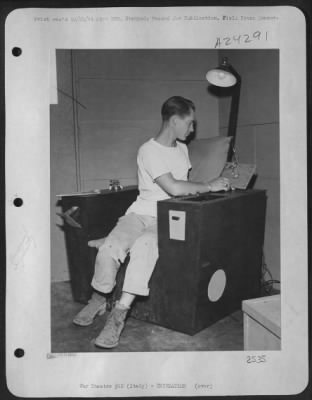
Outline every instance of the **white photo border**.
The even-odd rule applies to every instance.
[[[79,397],[152,396],[278,395],[300,393],[308,383],[308,342],[307,193],[306,42],[306,22],[303,13],[295,7],[282,6],[278,7],[195,7],[47,9],[16,9],[8,15],[5,26],[6,158],[6,228],[7,246],[6,339],[7,385],[16,396],[50,397],[66,396]],[[76,353],[51,356],[50,285],[50,130],[49,112],[50,94],[50,52],[56,49],[98,49],[190,48],[215,49],[217,39],[246,32],[250,34],[257,30],[269,32],[266,40],[259,40],[252,43],[232,43],[227,49],[252,49],[275,48],[280,50],[280,171],[281,241],[282,351],[253,353],[267,355],[267,362],[251,365],[246,362],[247,352],[169,352],[147,353]],[[247,19],[242,22],[202,19],[206,16],[255,16],[251,21]],[[140,20],[124,21],[126,16],[149,17],[148,21]],[[173,388],[157,389],[157,383],[178,384]],[[25,349],[24,357],[19,358],[14,355],[16,348]],[[122,391],[115,388],[117,384],[135,385]],[[195,384],[207,384],[207,390],[198,392]],[[14,202],[17,197],[23,200],[22,207],[16,207]],[[23,51],[19,56],[11,52],[16,47]],[[162,16],[171,16],[170,25]],[[192,16],[193,20],[185,20],[184,16]],[[96,384],[111,387],[97,388]],[[173,28],[176,35],[169,35]],[[220,48],[226,48],[223,41]]]

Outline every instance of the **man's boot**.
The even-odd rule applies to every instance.
[[[115,306],[110,313],[103,329],[95,341],[95,345],[102,348],[112,348],[118,346],[119,342],[120,335],[124,327],[126,317],[129,309],[117,302]]]
[[[87,326],[91,325],[94,321],[97,315],[103,315],[106,311],[106,298],[95,292],[94,291],[90,300],[89,300],[87,305],[77,314],[73,321],[74,324],[81,326]]]

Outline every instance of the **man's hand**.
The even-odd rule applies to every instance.
[[[210,191],[214,192],[223,190],[227,191],[230,189],[229,180],[226,178],[221,177],[214,180],[210,182],[198,182],[177,180],[173,177],[171,173],[167,173],[156,178],[155,181],[162,189],[172,196],[176,196],[193,194],[205,192]]]
[[[210,191],[214,192],[221,191],[227,191],[231,189],[230,185],[229,180],[228,178],[220,177],[209,182],[210,190]]]

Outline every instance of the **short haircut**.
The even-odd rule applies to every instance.
[[[182,118],[190,114],[192,112],[190,111],[195,111],[195,107],[194,103],[190,100],[187,99],[180,96],[173,96],[166,100],[162,106],[161,111],[162,120],[164,121],[168,121],[173,115],[177,115]]]

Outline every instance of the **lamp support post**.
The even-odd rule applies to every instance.
[[[236,137],[237,126],[239,106],[240,97],[241,83],[241,78],[237,72],[231,67],[231,71],[236,78],[237,82],[234,87],[232,95],[230,112],[228,128],[228,136],[232,136],[232,140],[228,155],[228,161],[231,161],[233,156]]]

